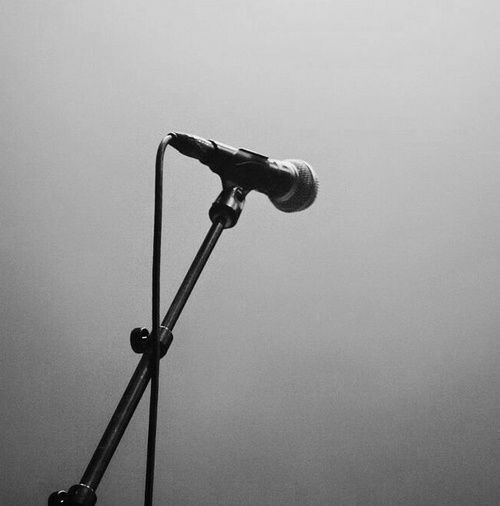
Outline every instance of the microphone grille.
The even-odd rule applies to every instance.
[[[295,159],[289,159],[282,162],[284,165],[288,165],[296,175],[295,183],[289,192],[285,195],[278,197],[271,198],[271,201],[275,207],[284,212],[294,212],[303,210],[307,208],[313,203],[317,196],[319,184],[317,176],[311,166],[306,161]]]

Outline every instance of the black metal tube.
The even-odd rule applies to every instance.
[[[96,490],[109,463],[144,392],[151,377],[152,359],[152,352],[148,351],[142,357],[90,461],[82,477],[80,484],[90,488]],[[225,226],[218,220],[212,225],[188,271],[162,323],[167,329],[172,330],[175,325],[190,294],[198,278]],[[171,332],[161,332],[161,343],[167,351],[171,341]]]
[[[146,388],[150,378],[151,373],[150,369],[151,355],[152,354],[148,353],[143,355],[104,433],[80,481],[80,483],[91,488],[95,491],[100,482],[105,471]]]
[[[224,224],[217,219],[212,225],[202,244],[170,306],[165,317],[162,322],[162,326],[172,331],[193,288],[214,247],[224,228]]]

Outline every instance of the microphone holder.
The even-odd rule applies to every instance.
[[[94,453],[79,483],[70,487],[68,491],[63,490],[52,493],[47,501],[49,506],[63,505],[70,506],[94,506],[97,501],[96,490],[151,378],[154,358],[154,339],[147,329],[141,327],[131,330],[130,343],[133,350],[142,356]],[[223,181],[223,189],[210,209],[209,214],[212,224],[177,292],[161,324],[159,335],[160,357],[165,356],[173,340],[172,331],[205,265],[223,230],[235,226],[243,208],[247,190]]]

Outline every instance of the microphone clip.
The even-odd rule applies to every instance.
[[[223,189],[212,205],[209,211],[209,216],[212,222],[221,222],[225,229],[235,226],[243,209],[246,196],[250,190],[245,190],[239,186],[234,185],[223,182]]]

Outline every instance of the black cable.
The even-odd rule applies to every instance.
[[[165,150],[173,136],[167,135],[161,142],[158,148],[156,159],[155,178],[155,198],[154,221],[153,252],[152,279],[152,357],[151,380],[148,433],[146,475],[145,482],[145,506],[152,506],[153,498],[156,435],[159,391],[160,334],[160,285],[161,251],[163,180],[163,162]]]

